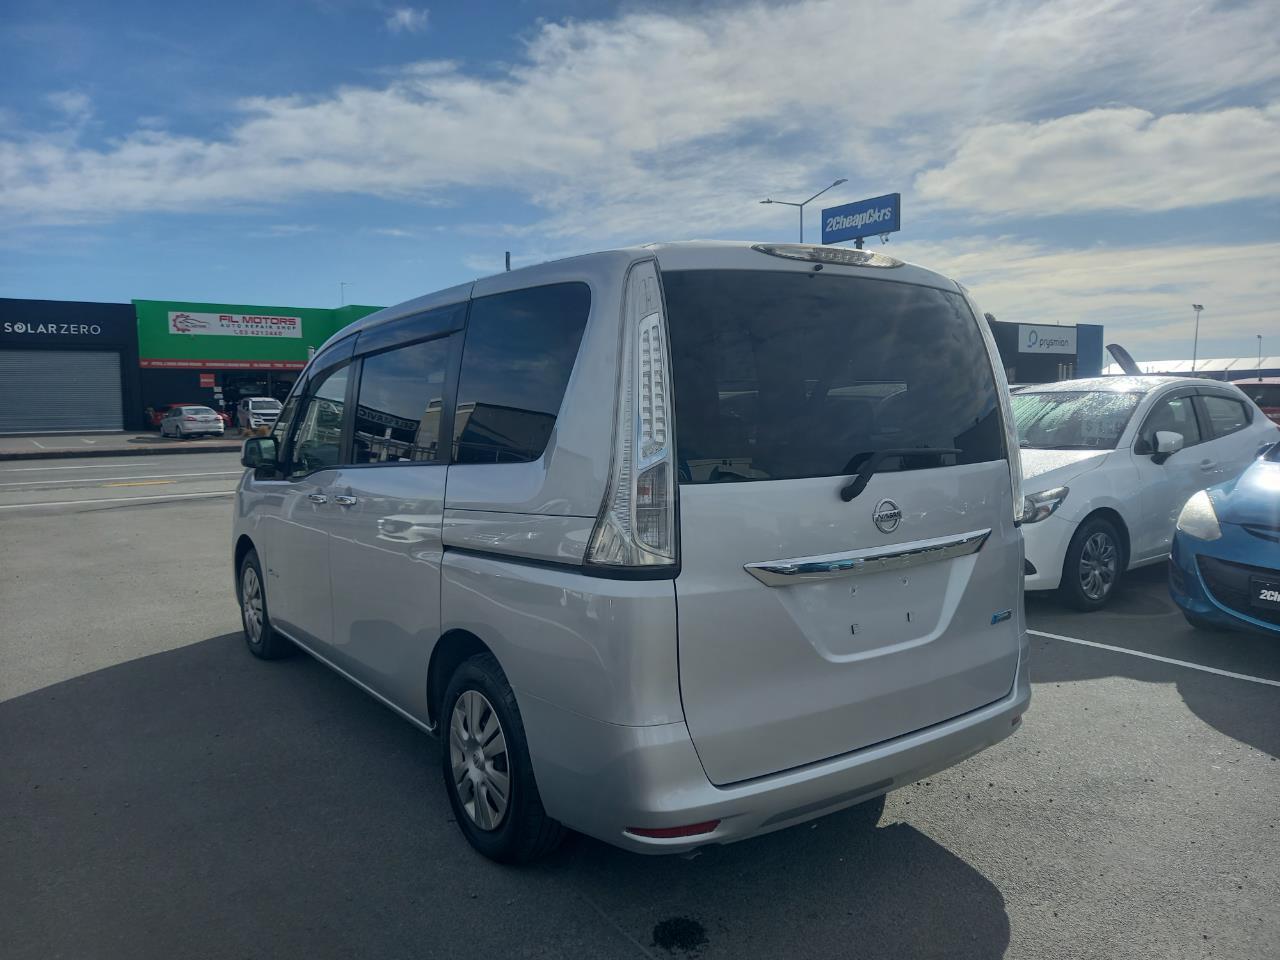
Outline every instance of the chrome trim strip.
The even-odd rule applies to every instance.
[[[854,575],[862,575],[906,568],[978,553],[991,532],[990,528],[949,537],[918,541],[904,548],[900,545],[891,549],[873,548],[833,554],[752,563],[744,565],[745,571],[767,586],[784,586]]]

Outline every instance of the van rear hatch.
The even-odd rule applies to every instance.
[[[707,270],[663,271],[673,369],[681,545],[677,590],[681,695],[691,737],[711,782],[724,785],[830,758],[942,722],[1002,698],[1015,682],[1021,625],[1021,553],[996,382],[985,340],[964,297],[952,290],[867,276],[871,271]]]

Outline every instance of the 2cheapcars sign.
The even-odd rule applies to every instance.
[[[1018,324],[1018,352],[1023,353],[1056,354],[1076,355],[1077,351],[1076,328],[1072,326],[1041,326]]]
[[[180,311],[169,311],[168,316],[169,332],[176,334],[284,338],[300,339],[302,335],[302,318],[297,316],[215,313],[196,313]]]
[[[901,229],[901,194],[895,193],[822,210],[822,234],[821,241],[824,245],[898,231]]]

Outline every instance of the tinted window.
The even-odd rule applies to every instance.
[[[522,290],[473,300],[469,315],[458,392],[455,431],[455,461],[462,463],[508,463],[534,461],[542,455],[556,420],[590,309],[590,291],[585,283],[566,283]]]
[[[880,469],[890,471],[1003,459],[1003,432],[992,370],[979,329],[962,297],[935,289],[893,282],[817,274],[727,271],[689,271],[663,274],[670,319],[680,480],[685,483],[730,482],[841,475],[854,472],[873,452],[893,448],[959,448],[958,455],[918,454],[886,458]]]
[[[1241,390],[1260,407],[1280,407],[1280,384],[1256,384],[1237,383]]]
[[[340,460],[345,398],[350,367],[342,366],[322,375],[321,379],[312,385],[308,397],[304,400],[292,446],[290,476],[295,477],[338,465]]]
[[[441,459],[438,447],[444,384],[450,340],[442,338],[399,348],[364,358],[355,417],[353,445],[353,463],[396,461],[433,461]]]
[[[1012,394],[1011,399],[1020,442],[1023,447],[1045,449],[1114,449],[1142,395],[1129,393],[1095,392],[1022,392]]]
[[[1201,399],[1211,424],[1214,436],[1221,437],[1239,431],[1249,424],[1248,412],[1242,402],[1232,398],[1216,395],[1203,395]]]
[[[1191,396],[1183,396],[1173,399],[1160,401],[1149,414],[1143,426],[1136,452],[1141,453],[1151,453],[1155,448],[1154,438],[1157,431],[1168,431],[1182,434],[1184,441],[1184,447],[1199,443],[1201,438]]]

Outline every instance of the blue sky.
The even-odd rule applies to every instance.
[[[888,250],[957,276],[997,317],[1030,322],[1099,322],[1143,359],[1188,354],[1192,301],[1205,303],[1200,356],[1253,354],[1258,333],[1280,354],[1280,31],[1269,3],[1181,3],[1164,0],[1033,2],[804,0],[794,3],[486,3],[431,5],[341,0],[206,4],[119,0],[111,4],[8,0],[0,44],[0,296],[119,301],[142,297],[308,306],[336,305],[343,280],[349,301],[387,304],[498,269],[507,248],[517,265],[616,244],[697,237],[793,239],[795,210],[757,203],[765,196],[799,200],[840,176],[850,181],[828,195],[833,204],[896,190],[904,195],[903,228]]]

